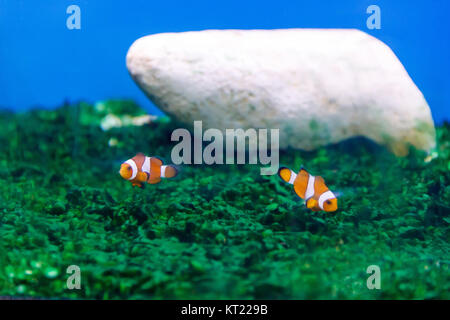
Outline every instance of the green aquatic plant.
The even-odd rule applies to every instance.
[[[336,213],[310,212],[290,187],[275,176],[261,176],[257,165],[202,165],[182,166],[178,178],[142,188],[133,188],[117,174],[120,163],[140,151],[170,160],[171,147],[170,134],[178,125],[164,118],[142,126],[130,126],[103,131],[98,124],[104,112],[84,103],[74,105],[66,105],[53,111],[35,110],[23,113],[1,112],[0,117],[0,295],[50,298],[151,299],[176,298],[361,299],[450,298],[449,256],[450,192],[450,126],[447,122],[437,128],[438,148],[433,158],[413,149],[408,157],[397,158],[383,148],[365,139],[353,139],[311,152],[287,149],[280,154],[280,163],[297,170],[302,164],[313,174],[323,176],[331,190],[340,191],[339,209]],[[130,114],[144,114],[135,104],[105,101],[105,110]],[[81,290],[68,290],[66,268],[77,264],[81,270]],[[378,265],[381,270],[381,290],[369,290],[366,285],[369,265]]]

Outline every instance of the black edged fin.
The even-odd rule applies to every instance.
[[[158,156],[152,156],[152,158],[155,158],[161,161],[162,164],[164,164],[164,163],[163,159]]]
[[[175,172],[175,174],[172,178],[176,177],[177,175],[178,177],[179,172],[179,168],[178,167],[174,165],[169,165],[174,168]]]
[[[285,167],[280,167],[277,172],[278,176],[281,178],[282,178],[280,172],[284,169],[286,169],[291,170],[289,168]]]
[[[179,165],[169,164],[171,165],[167,165],[174,168],[176,172],[176,174],[173,178],[177,176],[181,173],[182,170],[180,166]]]
[[[150,157],[150,168],[155,167],[153,166],[157,166],[159,167],[163,165],[164,164],[162,160],[158,157],[152,157],[154,156]]]
[[[303,165],[304,164],[302,164],[299,171],[298,170],[299,174],[302,170],[309,174],[310,174],[305,168]]]

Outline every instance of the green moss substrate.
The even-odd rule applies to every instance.
[[[303,164],[313,174],[323,176],[331,189],[342,192],[337,213],[314,213],[306,209],[291,187],[275,176],[260,176],[258,165],[183,166],[178,178],[141,189],[132,187],[118,175],[119,164],[139,151],[169,159],[171,148],[170,135],[176,125],[164,119],[142,127],[126,127],[102,132],[94,108],[84,103],[49,111],[36,110],[20,114],[4,112],[0,115],[0,296],[63,298],[135,299],[196,298],[377,299],[450,298],[449,252],[450,194],[450,124],[438,127],[438,157],[426,163],[422,153],[412,150],[409,157],[398,159],[384,149],[364,139],[356,139],[312,152],[289,150],[281,153],[281,164],[297,170]],[[66,269],[70,264],[81,267],[81,290],[68,290]],[[381,269],[381,290],[369,290],[366,285],[368,265],[378,265]],[[112,104],[123,112],[135,108],[129,101]]]

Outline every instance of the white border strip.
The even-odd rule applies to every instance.
[[[323,211],[323,203],[328,200],[335,198],[336,198],[334,194],[329,190],[320,195],[319,200],[319,206]]]
[[[145,172],[150,173],[150,157],[145,157],[145,160],[142,167],[142,171]]]
[[[309,175],[309,177],[307,187],[305,194],[305,198],[306,200],[314,196],[314,187],[315,177],[311,175]]]
[[[289,184],[293,184],[297,176],[296,172],[295,174],[291,169],[290,172],[290,180],[288,182]]]
[[[134,160],[132,159],[130,159],[125,162],[125,163],[129,164],[131,166],[132,170],[132,176],[127,180],[133,180],[137,175],[138,171],[137,166]]]

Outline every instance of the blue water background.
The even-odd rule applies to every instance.
[[[82,100],[94,101],[110,98],[133,98],[151,113],[161,113],[136,86],[129,76],[125,64],[125,57],[128,47],[139,37],[153,33],[213,29],[332,28],[355,28],[363,30],[387,43],[397,55],[418,87],[422,90],[431,108],[436,123],[450,118],[450,79],[450,1],[444,0],[424,1],[389,0],[297,1],[144,1],[115,1],[97,0],[93,1],[59,0],[34,1],[0,0],[0,108],[23,110],[33,107],[55,107],[67,100],[72,102]],[[366,9],[371,3],[381,7],[381,30],[368,30],[366,26],[367,16]],[[81,8],[81,30],[68,30],[66,26],[67,6],[75,4]]]

